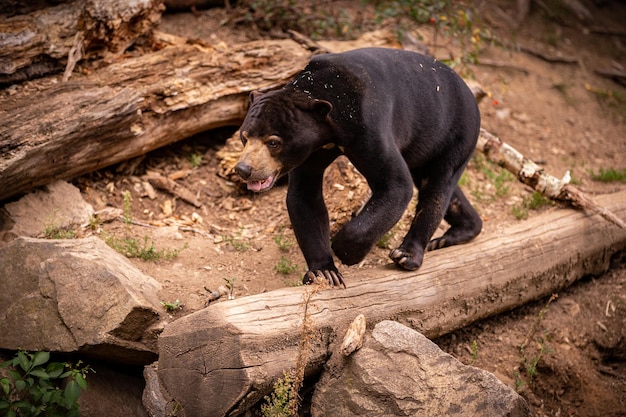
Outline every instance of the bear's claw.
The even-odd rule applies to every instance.
[[[330,286],[342,286],[346,289],[346,285],[343,277],[341,273],[337,271],[329,270],[318,270],[314,271],[309,270],[305,274],[303,278],[303,284],[307,285],[313,283],[317,280],[323,280],[327,282]]]
[[[413,271],[418,269],[421,265],[421,259],[417,261],[416,257],[407,252],[402,249],[398,248],[399,249],[393,249],[389,254],[389,256],[396,264],[404,269]]]

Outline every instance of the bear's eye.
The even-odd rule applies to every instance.
[[[266,144],[270,149],[274,150],[278,149],[281,145],[281,139],[276,136],[270,136],[266,142]]]
[[[247,131],[245,131],[240,134],[240,139],[244,147],[246,145],[247,141]]]

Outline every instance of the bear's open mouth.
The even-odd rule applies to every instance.
[[[269,190],[273,185],[275,181],[276,175],[270,175],[269,177],[263,180],[251,180],[247,181],[247,189],[256,192],[260,192]]]

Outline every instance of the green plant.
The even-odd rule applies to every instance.
[[[226,278],[223,278],[225,282],[225,285],[228,290],[228,299],[231,300],[235,298],[234,295],[234,291],[236,279],[236,277],[234,277],[230,279]]]
[[[519,373],[518,371],[513,371],[514,382],[515,386],[515,390],[516,392],[520,392],[521,389],[526,383]]]
[[[532,385],[538,373],[538,365],[543,356],[552,352],[547,343],[549,339],[547,332],[544,332],[544,335],[536,340],[539,347],[538,351],[534,354],[529,354],[527,348],[533,340],[539,326],[548,310],[551,303],[559,297],[554,293],[542,308],[530,328],[526,337],[520,346],[520,362],[523,366],[528,378],[528,383]],[[526,383],[519,373],[514,372],[516,390]]]
[[[164,301],[161,301],[161,305],[164,307],[167,312],[172,312],[179,309],[182,309],[182,305],[180,301],[180,300],[177,299],[172,303]]]
[[[266,404],[261,405],[262,416],[269,417],[295,417],[299,415],[298,411],[301,399],[298,393],[303,384],[305,369],[312,339],[315,329],[309,312],[309,308],[313,297],[322,286],[313,284],[315,285],[308,286],[303,295],[303,303],[304,309],[301,333],[294,367],[288,372],[283,372],[283,378],[278,380],[274,385],[274,389],[270,396],[265,396]]]
[[[273,389],[270,395],[264,397],[266,404],[261,405],[261,412],[264,417],[292,417],[293,404],[298,402],[298,392],[293,390],[293,377],[290,372],[284,372],[282,377],[274,384]]]
[[[284,230],[281,228],[278,235],[274,236],[273,239],[275,243],[281,252],[288,252],[289,250],[293,245],[293,243],[291,239],[286,236],[285,237]]]
[[[274,270],[279,273],[287,275],[297,271],[299,267],[296,263],[293,262],[289,259],[282,255],[280,261],[274,266]]]
[[[473,340],[470,347],[471,353],[471,359],[470,364],[473,365],[476,361],[478,357],[478,344],[476,340]]]
[[[619,170],[613,169],[615,168],[610,168],[606,169],[600,168],[598,173],[590,172],[590,175],[593,180],[603,182],[622,182],[626,183],[626,168]]]
[[[130,191],[127,190],[123,192],[123,200],[124,222],[128,229],[132,223],[131,204],[132,201]]]
[[[197,153],[195,152],[191,154],[190,154],[188,158],[190,164],[192,168],[196,168],[200,166],[202,162],[203,156],[201,153]]]
[[[72,417],[79,416],[79,405],[77,401],[82,390],[87,390],[86,376],[92,369],[88,366],[81,367],[80,360],[75,367],[68,363],[48,362],[50,358],[50,352],[39,352],[31,353],[19,350],[13,359],[1,363],[0,368],[6,376],[0,378],[0,413],[7,417],[25,417],[38,416],[61,417]],[[61,386],[65,380],[65,388]]]

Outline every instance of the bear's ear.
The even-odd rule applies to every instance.
[[[263,93],[259,91],[252,91],[249,96],[249,100],[251,104],[252,103],[257,99],[263,95]]]
[[[312,102],[311,106],[311,110],[315,111],[316,112],[325,117],[326,116],[332,111],[333,107],[333,105],[329,102],[325,100],[322,100],[316,99]]]

